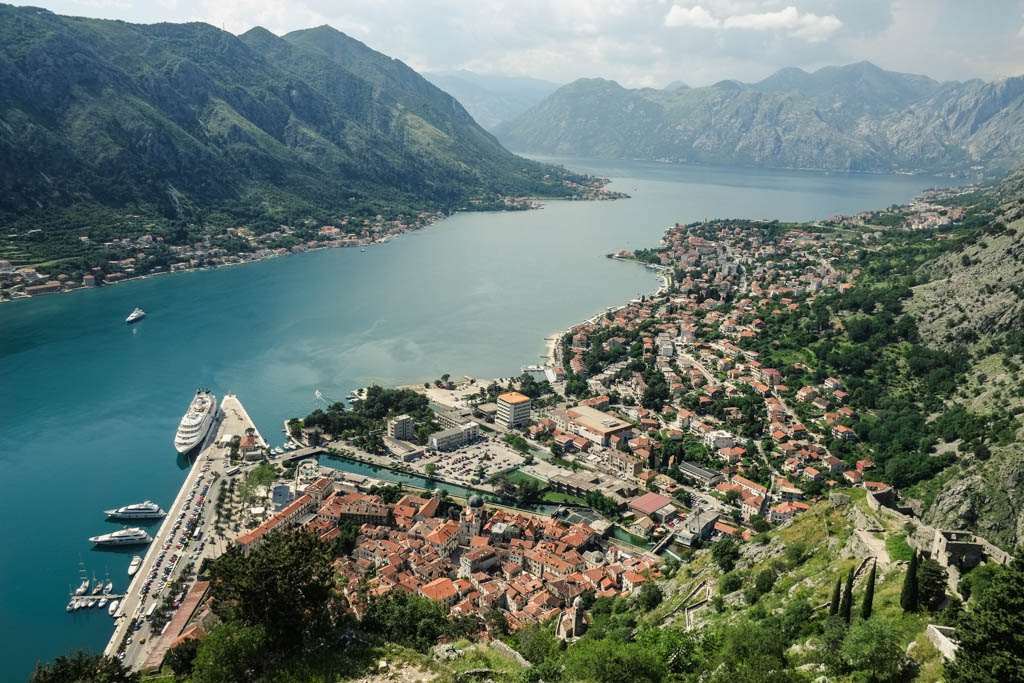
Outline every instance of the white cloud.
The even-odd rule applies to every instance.
[[[834,15],[821,16],[810,12],[802,13],[792,5],[776,11],[750,12],[732,14],[721,20],[699,4],[689,8],[674,4],[665,16],[664,25],[671,27],[689,27],[703,29],[735,29],[782,32],[790,36],[810,42],[821,42],[843,26],[842,22]]]
[[[787,31],[790,35],[813,42],[822,41],[841,27],[842,23],[835,15],[821,16],[811,13],[801,13],[793,5],[777,11],[735,15],[724,19],[723,27],[754,30]]]
[[[721,21],[713,16],[708,10],[699,5],[689,8],[685,8],[678,5],[673,5],[665,16],[664,25],[670,27],[690,27],[702,29],[712,29],[721,27]]]

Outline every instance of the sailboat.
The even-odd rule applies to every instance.
[[[75,595],[84,595],[88,591],[90,583],[84,564],[80,562],[80,572],[82,580],[79,586],[75,591]]]

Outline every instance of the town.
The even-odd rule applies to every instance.
[[[225,398],[226,413],[197,477],[181,489],[214,501],[198,523],[208,538],[195,548],[184,534],[177,549],[191,550],[189,565],[178,576],[174,557],[152,601],[146,597],[164,557],[147,555],[148,581],[130,589],[108,649],[135,666],[158,666],[169,651],[207,632],[217,620],[209,597],[208,564],[228,550],[247,557],[280,533],[304,530],[330,548],[335,586],[346,614],[361,621],[377,600],[396,592],[420,597],[488,639],[550,624],[556,637],[571,643],[587,632],[593,599],[661,602],[659,582],[696,557],[697,550],[728,545],[756,548],[770,530],[851,502],[851,490],[862,490],[869,510],[884,508],[927,541],[916,541],[953,576],[984,561],[1008,563],[1009,555],[973,534],[921,525],[899,495],[915,476],[878,450],[863,414],[874,406],[862,378],[835,370],[857,361],[822,352],[803,353],[814,327],[836,329],[819,304],[899,310],[892,300],[872,298],[857,289],[864,273],[856,265],[865,226],[851,232],[844,216],[816,225],[789,225],[763,221],[716,221],[672,225],[657,248],[609,255],[656,269],[664,284],[657,292],[609,309],[550,337],[545,364],[522,366],[518,375],[494,380],[443,377],[391,390],[374,385],[350,393],[347,406],[316,391],[317,408],[307,417],[285,420],[286,448],[270,448],[234,397]],[[888,567],[889,555],[859,526],[854,533]],[[945,630],[928,635],[947,655],[955,650]],[[856,318],[847,318],[843,333],[860,340]],[[686,607],[687,629],[701,620]],[[918,210],[934,213],[934,204],[917,202]],[[864,558],[855,570],[860,581],[868,564]],[[174,540],[158,538],[167,554]]]

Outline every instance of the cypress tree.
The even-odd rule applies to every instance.
[[[838,614],[840,601],[841,581],[838,577],[837,579],[834,588],[831,601],[829,607],[829,615],[832,616]]]
[[[861,617],[864,621],[870,619],[872,612],[874,589],[876,578],[876,571],[877,559],[872,565],[864,595],[861,612]]]
[[[919,560],[917,551],[914,551],[911,558],[904,581],[901,593],[900,600],[901,607],[907,612],[917,612],[919,605],[918,572]]]
[[[839,609],[839,615],[848,625],[851,619],[852,603],[853,579],[854,571],[852,568],[848,574]]]

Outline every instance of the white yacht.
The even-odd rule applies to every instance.
[[[115,598],[110,604],[108,609],[108,613],[110,616],[114,616],[120,603]]]
[[[213,424],[217,411],[216,397],[207,390],[197,390],[195,395],[180,423],[174,441],[175,449],[181,454],[188,453],[203,441]]]
[[[166,512],[160,508],[160,506],[148,500],[143,502],[124,506],[116,509],[106,510],[105,513],[108,517],[125,519],[148,518],[160,518],[165,516]]]
[[[146,313],[142,309],[137,307],[132,312],[126,319],[125,323],[129,324],[133,323],[146,317]]]
[[[132,559],[128,569],[128,576],[134,576],[137,572],[141,565],[142,561],[142,557],[137,555],[132,558]]]
[[[127,528],[110,533],[91,537],[88,540],[98,545],[119,545],[146,544],[152,542],[152,537],[145,531],[139,528]],[[102,583],[100,586],[102,590]]]

